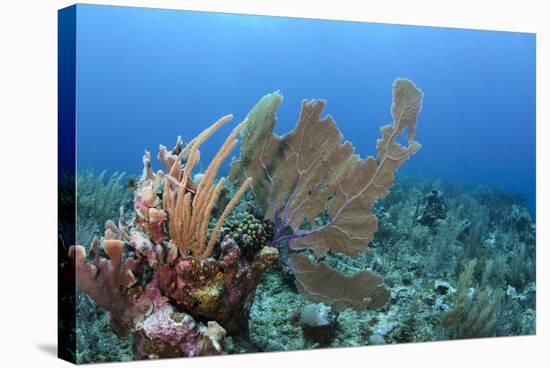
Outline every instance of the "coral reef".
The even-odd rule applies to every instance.
[[[429,341],[452,338],[533,334],[535,330],[535,224],[520,197],[489,188],[459,186],[435,180],[395,177],[398,168],[421,147],[414,139],[423,95],[409,80],[399,79],[393,84],[392,123],[381,128],[376,157],[360,158],[343,138],[331,116],[320,117],[326,102],[320,100],[304,101],[295,130],[281,137],[272,133],[282,96],[277,92],[263,97],[242,122],[233,129],[204,172],[195,173],[203,143],[222,126],[230,122],[232,115],[225,116],[185,145],[179,136],[173,149],[161,145],[157,158],[165,167],[155,173],[150,152],[143,155],[144,168],[140,179],[132,184],[133,206],[126,206],[129,189],[115,192],[107,219],[95,208],[87,217],[104,220],[104,233],[94,224],[90,248],[79,245],[69,247],[66,278],[76,268],[78,314],[79,318],[77,359],[82,362],[207,355],[261,351],[271,351]],[[236,145],[240,134],[240,157],[232,161],[229,178],[217,178],[221,167]],[[97,189],[121,187],[117,178],[106,182],[103,176]],[[105,347],[101,340],[117,345],[118,349]],[[407,145],[398,144],[403,135]]]
[[[158,269],[155,275],[160,290],[181,308],[199,318],[209,320],[217,320],[232,336],[248,336],[248,315],[257,284],[266,268],[278,258],[278,251],[271,247],[263,247],[251,262],[240,257],[240,248],[232,238],[226,238],[221,244],[221,260],[215,260],[211,259],[201,262],[191,257],[180,257],[174,266],[166,265]]]
[[[128,218],[121,207],[118,225],[108,219],[102,239],[94,238],[91,247],[92,258],[88,260],[85,246],[77,245],[69,248],[70,263],[76,266],[76,277],[80,289],[94,300],[100,307],[109,312],[111,329],[121,338],[131,331],[133,335],[133,351],[135,357],[162,357],[207,355],[223,352],[222,341],[227,331],[235,337],[247,337],[249,313],[256,287],[267,267],[278,259],[278,250],[263,243],[255,246],[256,252],[252,252],[249,244],[243,243],[243,253],[238,242],[227,235],[221,241],[222,226],[248,187],[248,179],[241,185],[211,227],[212,212],[218,201],[225,178],[214,184],[220,165],[237,143],[235,138],[241,126],[237,126],[224,143],[197,185],[191,179],[192,169],[198,161],[200,145],[221,126],[232,119],[230,115],[221,119],[183,148],[180,137],[171,152],[161,145],[158,159],[166,165],[166,171],[153,172],[150,153],[146,152],[143,159],[144,167],[141,179],[136,183],[133,215]]]
[[[310,302],[297,290],[288,274],[279,266],[269,268],[258,285],[249,316],[249,344],[243,344],[227,335],[221,345],[226,353],[240,353],[254,351],[282,351],[328,347],[362,346],[370,344],[433,341],[460,337],[457,327],[444,328],[440,321],[458,305],[459,278],[469,260],[463,257],[471,240],[471,235],[452,240],[452,245],[446,248],[447,262],[439,264],[434,259],[439,259],[438,249],[445,246],[439,234],[453,228],[460,229],[465,220],[475,225],[479,216],[489,219],[491,213],[497,216],[480,224],[481,239],[479,248],[473,247],[473,256],[477,261],[468,289],[474,287],[477,296],[483,291],[483,274],[488,260],[495,262],[484,282],[494,291],[506,292],[497,306],[494,316],[497,322],[490,336],[506,336],[534,334],[536,318],[534,272],[534,223],[532,219],[526,237],[531,242],[521,243],[516,228],[511,228],[500,221],[514,212],[513,207],[525,208],[520,199],[489,188],[468,187],[426,179],[399,176],[389,196],[375,204],[374,211],[381,220],[369,251],[354,257],[328,253],[324,262],[346,276],[369,269],[382,276],[391,295],[387,303],[381,308],[356,311],[350,308],[335,312],[337,326],[328,344],[322,335],[310,334],[300,321],[302,313]],[[108,323],[108,316],[84,295],[79,304],[79,358],[81,362],[127,360],[132,359],[132,335],[120,339],[113,335]],[[448,215],[433,228],[423,225],[417,219],[416,207],[421,207],[434,188],[440,191],[448,204]],[[444,237],[451,240],[452,233]]]
[[[348,308],[338,312],[336,333],[328,347],[362,346],[371,344],[434,341],[471,336],[513,336],[534,334],[536,314],[533,255],[534,249],[534,224],[531,219],[527,238],[532,240],[520,247],[516,243],[519,233],[500,221],[516,211],[512,207],[526,208],[519,197],[512,193],[508,195],[496,189],[460,185],[455,183],[408,177],[399,177],[389,196],[375,204],[374,211],[381,220],[369,251],[352,257],[328,253],[324,260],[330,267],[349,277],[361,271],[370,269],[383,277],[391,295],[387,303],[379,309],[366,309],[358,311]],[[308,301],[290,286],[284,272],[276,268],[270,270],[259,285],[251,313],[250,338],[265,351],[274,351],[317,348],[323,346],[306,335],[298,320]],[[436,187],[444,197],[449,207],[446,218],[437,222],[433,229],[419,222],[417,210]],[[488,212],[498,216],[480,223],[481,240],[478,247],[468,250],[473,235],[453,239],[458,230],[444,237],[453,243],[448,247],[439,233],[452,228],[460,229],[465,220],[477,225],[479,218],[489,218]],[[461,277],[465,267],[476,258],[471,278],[466,283],[466,304],[460,304]],[[442,323],[453,310],[460,310],[454,324],[444,327]],[[439,250],[444,247],[448,261],[439,264]],[[519,278],[518,274],[525,278],[516,289],[509,284]],[[467,252],[472,252],[472,258],[467,258]],[[484,202],[477,200],[483,196]]]

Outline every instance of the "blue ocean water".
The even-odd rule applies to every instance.
[[[78,5],[77,12],[77,143],[79,169],[110,170],[138,174],[142,167],[141,157],[145,148],[156,155],[160,143],[171,147],[179,134],[188,141],[224,114],[234,113],[234,121],[212,137],[202,151],[203,162],[207,163],[233,126],[239,122],[263,95],[278,90],[284,95],[276,131],[282,134],[294,128],[303,98],[322,98],[329,101],[325,113],[332,115],[346,138],[351,141],[362,156],[374,154],[380,126],[391,121],[390,109],[392,81],[398,77],[410,78],[425,94],[423,110],[418,123],[417,139],[424,147],[398,172],[418,176],[437,177],[462,183],[488,185],[525,195],[529,209],[535,212],[535,35],[531,34],[255,16],[85,5]]]

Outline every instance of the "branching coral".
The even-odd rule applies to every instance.
[[[109,259],[100,258],[99,253],[100,242],[97,238],[92,242],[93,261],[89,264],[86,259],[86,252],[83,246],[72,246],[69,251],[69,255],[76,268],[76,278],[81,289],[96,301],[95,302],[110,313],[112,330],[120,336],[125,336],[129,329],[133,327],[135,318],[144,315],[150,307],[150,303],[143,297],[142,290],[136,286],[135,272],[139,272],[139,264],[132,258],[122,259],[122,252],[124,244],[121,240],[111,239],[103,241],[103,249]]]
[[[168,153],[165,146],[160,147],[159,159],[165,163],[167,172],[154,175],[150,169],[150,157],[147,152],[144,158],[145,168],[141,183],[142,189],[138,195],[136,203],[140,206],[141,212],[146,219],[145,226],[157,242],[163,239],[158,235],[167,217],[170,240],[176,245],[182,254],[191,254],[201,261],[211,255],[220,233],[222,225],[249,186],[251,179],[245,179],[236,193],[227,205],[218,220],[207,240],[207,234],[213,209],[217,203],[225,178],[221,178],[215,185],[214,182],[221,165],[237,144],[236,136],[243,125],[238,125],[227,138],[205,172],[198,188],[192,181],[191,177],[192,171],[199,160],[199,147],[217,130],[232,119],[232,114],[223,117],[203,132],[182,149],[180,139],[172,152],[180,151],[177,155]],[[164,178],[162,202],[162,210],[158,209],[160,201],[154,189],[156,176]],[[185,157],[187,162],[182,170],[181,162]]]

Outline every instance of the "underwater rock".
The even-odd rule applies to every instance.
[[[181,309],[199,318],[218,322],[227,330],[230,335],[244,337],[248,336],[248,321],[250,309],[257,284],[267,267],[278,259],[278,250],[271,247],[263,247],[251,262],[240,258],[239,248],[231,238],[226,238],[221,246],[222,252],[220,260],[210,258],[203,261],[197,260],[191,256],[179,257],[175,265],[164,265],[156,272],[155,277],[162,292],[167,297]]]
[[[515,298],[518,296],[517,293],[516,288],[513,287],[509,285],[507,289],[506,294],[508,297]]]
[[[194,321],[190,315],[184,313],[176,312],[172,306],[166,304],[145,319],[143,323],[134,335],[134,350],[136,358],[150,358],[187,357],[206,355],[218,355],[223,353],[221,344],[226,332],[217,322],[208,321],[207,327]]]
[[[191,256],[180,256],[167,262],[158,257],[153,270],[153,278],[141,284],[145,278],[143,268],[150,262],[148,252],[135,251],[123,260],[123,247],[134,248],[127,242],[112,237],[125,237],[131,241],[137,236],[130,236],[112,224],[108,223],[104,242],[95,239],[92,246],[93,262],[87,262],[84,247],[74,246],[70,248],[69,257],[78,268],[77,279],[82,290],[93,298],[101,307],[110,312],[111,327],[117,335],[124,336],[131,330],[134,335],[134,352],[137,358],[190,356],[221,353],[217,341],[228,331],[235,336],[247,337],[249,313],[257,284],[267,268],[278,259],[278,249],[264,246],[251,261],[242,258],[239,248],[235,241],[228,237],[220,244],[220,258],[201,261]],[[168,310],[182,310],[188,317],[183,325],[168,314]],[[194,318],[210,321],[206,330],[194,323]],[[109,259],[100,258],[100,244]],[[146,249],[153,249],[145,239]],[[204,340],[203,332],[212,340]],[[165,327],[170,329],[161,331]]]
[[[452,287],[449,283],[440,280],[436,280],[434,284],[434,291],[435,291],[440,294],[444,295],[448,294],[452,294],[456,293],[456,289]]]
[[[396,327],[395,323],[385,320],[379,323],[375,330],[375,334],[379,335],[382,337],[389,335]]]
[[[464,219],[457,224],[456,229],[456,234],[457,232],[456,238],[461,241],[466,241],[466,240],[471,233],[473,227],[475,229],[475,225],[468,219]]]
[[[518,293],[515,287],[508,285],[508,287],[506,291],[506,295],[508,298],[517,300],[522,302],[526,300],[527,300],[527,296],[528,290],[527,290],[523,293]]]
[[[384,338],[381,335],[377,334],[372,334],[368,339],[368,344],[371,345],[381,345],[386,343]]]
[[[433,227],[436,221],[439,220],[445,219],[447,215],[448,206],[442,192],[438,190],[433,190],[424,197],[424,203],[422,204],[421,213],[417,218],[418,222],[425,226]]]
[[[300,321],[305,337],[311,340],[319,343],[323,345],[328,345],[335,337],[337,325],[337,313],[333,312],[331,307],[321,303],[316,304],[312,303],[305,306],[300,315]]]

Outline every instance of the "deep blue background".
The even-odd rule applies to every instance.
[[[203,149],[203,162],[207,163],[230,129],[241,120],[262,95],[280,89],[285,97],[280,111],[277,132],[284,133],[294,127],[302,98],[323,98],[329,101],[326,112],[332,115],[346,138],[352,141],[361,155],[374,154],[380,125],[390,122],[391,86],[395,77],[411,78],[425,92],[424,107],[419,122],[417,138],[424,148],[405,164],[401,172],[469,183],[490,185],[525,194],[531,211],[535,206],[535,35],[515,33],[253,16],[117,7],[79,5],[77,17],[77,88],[78,164],[80,169],[89,167],[140,173],[143,149],[151,150],[156,157],[159,143],[172,147],[178,134],[189,140],[224,114],[234,113],[235,121],[213,137]]]

